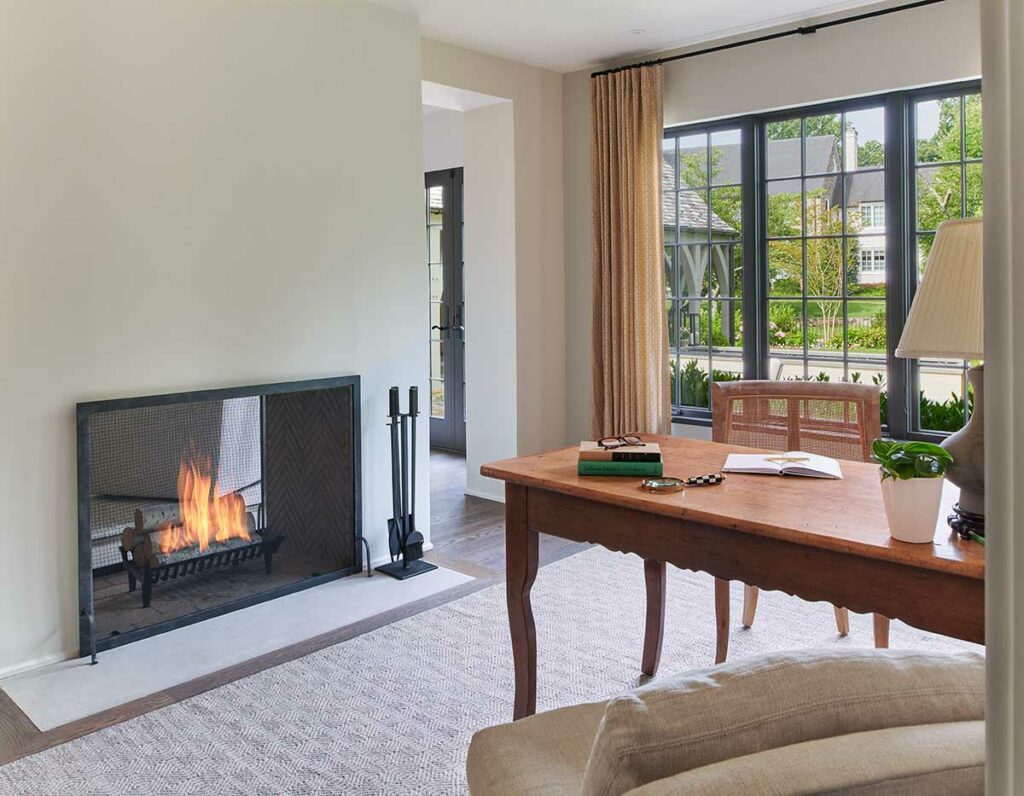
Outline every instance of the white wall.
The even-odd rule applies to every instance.
[[[986,169],[984,195],[986,209],[984,226],[985,378],[984,396],[985,428],[985,513],[990,531],[986,551],[986,794],[1024,793],[1024,579],[1024,510],[1020,496],[1024,493],[1024,437],[1020,406],[1024,396],[1024,321],[1019,308],[1024,286],[1024,228],[1019,221],[1024,213],[1024,162],[1018,157],[1024,136],[1024,50],[1019,46],[1024,37],[1024,4],[1019,0],[982,0],[984,69],[986,98],[983,107],[985,163],[997,165]]]
[[[501,453],[506,456],[535,451],[561,444],[566,436],[565,358],[562,165],[562,77],[556,73],[496,58],[432,40],[422,40],[423,80],[511,100],[514,120],[516,359],[516,449]],[[473,307],[467,306],[467,340],[473,337]],[[497,417],[495,423],[512,423],[512,418]],[[467,186],[470,166],[466,165]]]
[[[778,40],[666,64],[665,126],[973,77],[982,74],[978,0],[948,0],[943,3],[825,30],[809,35]],[[565,203],[566,333],[566,395],[569,438],[587,436],[590,399],[591,319],[589,118],[589,70],[566,75],[563,82]]]
[[[454,168],[463,166],[464,150],[464,113],[460,111],[424,106],[423,131],[424,171],[428,172]]]
[[[385,410],[388,385],[417,383],[427,395],[426,306],[422,262],[422,167],[419,32],[415,18],[356,4],[228,2],[224,0],[106,0],[58,4],[7,0],[0,24],[0,391],[0,671],[77,649],[74,405],[77,401],[353,373],[363,375],[363,527],[377,556],[383,553],[391,490]],[[418,517],[429,517],[425,466]]]
[[[467,328],[465,349],[467,402],[466,445],[467,493],[503,501],[503,483],[479,475],[481,464],[515,454],[518,436],[517,397],[517,368],[509,366],[517,359],[516,279],[516,205],[514,119],[515,107],[509,102],[468,111],[464,114],[465,136],[464,194],[465,198],[464,270]]]

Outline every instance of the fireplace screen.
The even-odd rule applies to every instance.
[[[360,570],[358,376],[338,379],[81,404],[78,409],[81,642],[83,655],[186,624]]]

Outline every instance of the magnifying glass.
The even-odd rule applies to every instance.
[[[718,472],[684,479],[673,477],[663,477],[649,478],[642,481],[641,488],[645,491],[658,494],[668,494],[682,491],[689,486],[707,486],[721,484],[725,479],[725,474]]]

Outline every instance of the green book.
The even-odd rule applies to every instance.
[[[663,462],[627,462],[578,460],[578,474],[582,476],[594,475],[615,476],[650,477],[659,477],[663,475]]]

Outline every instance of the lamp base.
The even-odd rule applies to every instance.
[[[985,538],[985,520],[984,515],[978,514],[963,510],[958,503],[953,506],[952,513],[947,518],[948,525],[963,538],[967,539],[973,534]]]
[[[960,488],[959,499],[947,521],[952,529],[967,539],[971,533],[984,537],[984,423],[983,366],[979,365],[968,370],[967,375],[974,395],[973,412],[964,427],[950,436],[942,443],[942,447],[952,455],[953,461],[946,470],[946,479]]]

